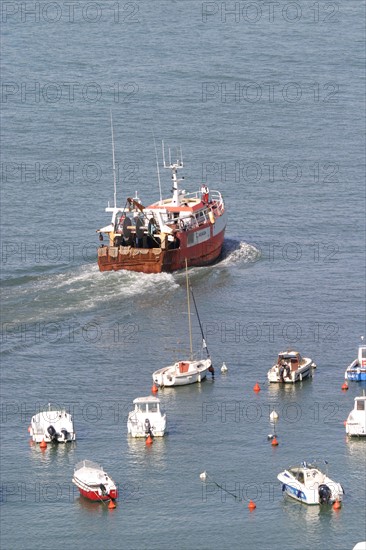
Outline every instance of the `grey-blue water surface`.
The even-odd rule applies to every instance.
[[[8,549],[79,548],[309,549],[348,550],[365,537],[365,441],[347,441],[343,422],[365,384],[351,383],[348,392],[341,392],[345,367],[355,358],[361,335],[365,333],[365,195],[364,82],[365,3],[361,1],[231,2],[167,1],[2,2],[2,200],[1,519],[1,546]],[[216,371],[215,379],[193,386],[158,392],[168,415],[169,434],[150,448],[127,438],[126,417],[134,397],[150,394],[152,371],[172,361],[188,341],[184,273],[145,275],[124,272],[100,274],[96,266],[96,229],[110,222],[104,208],[113,198],[110,109],[113,113],[118,173],[118,202],[137,191],[144,204],[158,199],[154,135],[161,165],[160,141],[183,148],[185,188],[193,192],[203,181],[223,192],[229,217],[223,256],[215,266],[191,269],[191,278]],[[305,506],[283,498],[276,475],[287,466],[315,458],[329,461],[329,476],[342,483],[346,493],[341,510]],[[27,429],[32,415],[51,401],[73,411],[77,433],[77,443],[41,451],[30,444]],[[112,511],[81,499],[71,484],[74,465],[84,457],[101,463],[120,486],[118,507]],[[265,374],[281,349],[295,348],[318,364],[314,378],[291,387],[268,386]],[[279,412],[277,449],[266,438],[273,430],[268,416],[273,408]],[[161,169],[163,195],[170,194],[169,173]],[[227,376],[219,374],[223,360],[229,366]],[[252,513],[246,508],[250,498],[258,505]],[[205,483],[198,476],[203,470],[210,475]],[[256,381],[262,386],[258,395],[252,391]]]

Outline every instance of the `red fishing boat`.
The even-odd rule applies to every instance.
[[[221,255],[227,219],[223,198],[219,191],[211,191],[203,184],[200,190],[190,193],[179,187],[181,181],[178,177],[178,170],[183,168],[182,154],[176,161],[171,162],[171,154],[169,149],[169,160],[166,164],[163,148],[163,166],[172,171],[172,197],[160,200],[146,207],[142,205],[138,197],[128,198],[124,207],[116,207],[116,182],[115,182],[114,205],[105,209],[112,214],[111,224],[97,230],[102,245],[98,249],[98,264],[100,271],[108,271],[127,270],[148,273],[170,272],[184,268],[187,260],[188,266],[202,266],[211,264]],[[104,244],[104,235],[108,236],[108,243]]]

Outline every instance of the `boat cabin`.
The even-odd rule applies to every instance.
[[[366,396],[364,395],[362,396],[356,397],[355,400],[354,410],[357,411],[366,411]]]
[[[146,414],[151,413],[160,413],[160,401],[157,397],[149,396],[147,397],[143,397],[137,398],[133,401],[134,407],[134,412]]]
[[[308,487],[312,488],[315,482],[319,482],[317,483],[322,483],[324,479],[324,475],[316,468],[309,464],[310,465],[297,467],[292,467],[288,470],[290,474],[294,476],[298,482]]]
[[[358,358],[359,366],[364,367],[366,367],[366,346],[360,346],[358,352]]]
[[[276,363],[280,366],[289,366],[291,370],[292,371],[296,371],[299,367],[301,363],[301,357],[299,352],[293,351],[286,351],[288,352],[283,352],[278,355],[278,363]]]

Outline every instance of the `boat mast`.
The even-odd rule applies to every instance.
[[[207,357],[210,357],[209,351],[206,343],[202,325],[198,312],[198,310],[195,299],[192,287],[190,286],[190,290],[192,297],[196,313],[197,317],[201,332],[202,338],[203,347],[206,349]]]
[[[190,295],[189,282],[188,273],[187,258],[185,259],[186,271],[186,280],[187,294],[188,314],[189,331],[190,343],[190,359],[192,362],[193,358],[192,335],[191,317],[190,308]]]
[[[180,148],[180,158],[177,159],[176,162],[172,162],[171,157],[171,152],[170,148],[168,149],[169,157],[169,163],[166,163],[165,158],[164,142],[162,142],[163,156],[163,162],[164,168],[168,168],[172,170],[173,192],[172,205],[176,206],[180,206],[179,191],[178,185],[180,181],[185,178],[178,179],[177,174],[179,169],[183,168],[183,163],[182,152]],[[177,152],[177,157],[178,157],[178,150]]]
[[[112,110],[110,110],[111,131],[112,141],[112,150],[113,170],[114,190],[114,208],[116,208],[116,176],[115,157],[114,137],[113,127]]]

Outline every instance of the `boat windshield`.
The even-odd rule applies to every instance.
[[[362,411],[366,410],[365,409],[365,400],[357,400],[356,403],[356,409]]]

